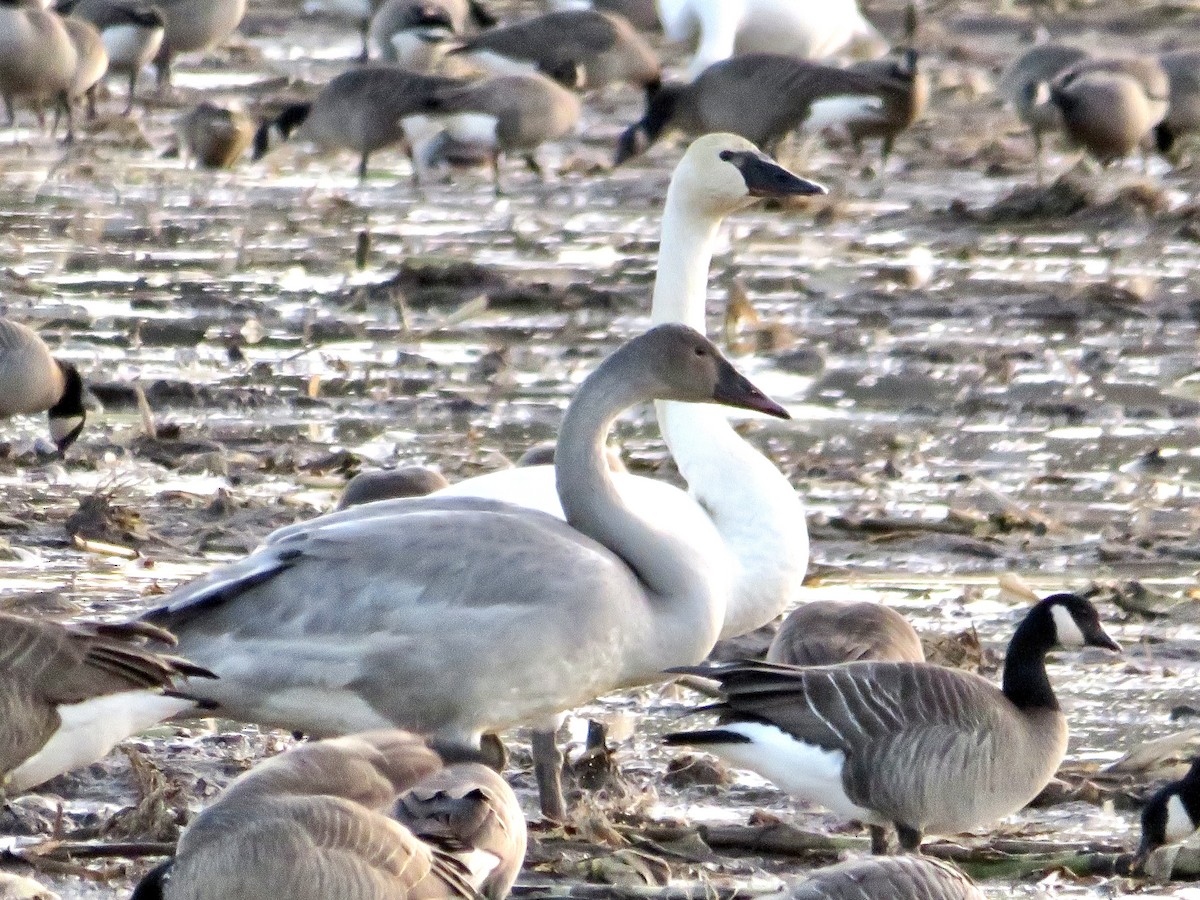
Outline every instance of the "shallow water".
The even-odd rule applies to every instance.
[[[560,151],[568,170],[545,185],[516,165],[505,168],[509,195],[496,200],[483,173],[464,172],[416,197],[399,154],[380,154],[364,187],[346,158],[319,159],[290,146],[232,173],[194,173],[167,156],[176,105],[157,105],[141,120],[149,150],[112,125],[66,151],[27,125],[0,140],[0,312],[37,325],[61,356],[80,364],[102,403],[68,464],[38,464],[30,449],[45,420],[5,422],[11,453],[0,461],[0,541],[13,551],[0,565],[0,607],[59,614],[130,615],[175,585],[249,550],[269,530],[329,508],[348,471],[382,465],[431,462],[453,479],[504,466],[532,443],[552,438],[572,386],[620,341],[645,327],[661,200],[680,146],[665,145],[622,169],[602,174],[618,131],[638,114],[638,97],[618,90],[589,104],[587,135]],[[1195,594],[1200,403],[1175,383],[1196,371],[1198,246],[1192,224],[1196,171],[1152,169],[1163,207],[1151,214],[1105,199],[1142,178],[1132,167],[1090,177],[1102,200],[1072,218],[987,225],[951,204],[982,210],[1033,178],[1024,136],[1003,111],[957,87],[968,77],[986,80],[1017,45],[1017,26],[979,30],[969,3],[944,5],[927,38],[938,83],[932,114],[903,139],[885,174],[866,178],[846,147],[818,145],[794,167],[831,185],[831,197],[807,209],[751,209],[732,218],[710,282],[710,331],[718,331],[734,279],[743,284],[761,319],[734,346],[740,366],[794,412],[794,422],[746,421],[745,436],[768,452],[809,503],[815,597],[867,597],[897,606],[925,633],[977,630],[986,647],[1000,653],[1021,608],[998,593],[996,574],[1017,571],[1040,592],[1136,580],[1182,606],[1152,620],[1102,604],[1108,628],[1128,648],[1125,658],[1059,656],[1052,672],[1073,726],[1069,765],[1109,762],[1146,739],[1191,726],[1170,720],[1173,707],[1194,702],[1199,677]],[[750,775],[725,792],[662,784],[667,755],[654,739],[694,702],[671,688],[602,701],[579,713],[637,726],[617,746],[643,816],[743,822],[758,808],[821,831],[838,824],[821,812],[801,809]],[[240,50],[180,71],[181,104],[205,96],[220,101],[284,74],[318,84],[342,68],[357,44],[337,22],[298,23],[283,5],[254,5]],[[132,744],[197,792],[181,802],[193,809],[276,740],[223,729],[163,729]],[[1075,803],[1024,812],[991,833],[1130,845],[1134,812]],[[1073,15],[1078,34],[1103,25],[1101,41],[1154,48],[1189,25],[1193,12],[1160,28],[1114,2]],[[127,762],[120,757],[52,786],[78,815],[134,799]],[[72,548],[63,524],[86,495],[100,492],[120,514],[103,537],[140,553],[128,561]],[[403,265],[483,265],[516,288],[484,309],[472,284],[390,282]],[[1126,882],[1053,877],[988,886],[991,897],[1100,897],[1133,889]],[[674,477],[647,409],[620,423],[616,436],[632,469]],[[795,862],[729,857],[721,865],[672,863],[676,879],[722,878],[752,887],[755,877],[801,874]],[[109,896],[127,877],[103,886],[52,878],[64,896]],[[133,386],[145,391],[160,437],[146,437]],[[973,523],[951,533],[896,523]],[[370,233],[365,268],[354,265],[360,232]],[[527,772],[517,782],[533,811]]]

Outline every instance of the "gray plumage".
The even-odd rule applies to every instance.
[[[86,415],[83,403],[83,383],[78,371],[73,364],[56,360],[44,342],[32,329],[11,320],[0,318],[0,419],[22,414],[45,412],[49,415],[51,435],[61,454],[74,442],[82,430]]]
[[[715,642],[723,620],[725,582],[689,544],[648,525],[622,505],[604,461],[604,437],[619,411],[650,398],[719,402],[787,416],[733,369],[710,342],[687,327],[665,324],[630,342],[607,359],[580,387],[563,420],[557,451],[557,486],[568,521],[502,502],[448,496],[386,501],[335,513],[277,532],[254,554],[177,590],[147,620],[172,627],[185,654],[217,670],[221,680],[193,686],[233,719],[295,729],[318,736],[397,726],[427,735],[436,750],[457,760],[480,758],[480,736],[525,722],[543,720],[612,690],[657,680],[664,666],[702,660]]]
[[[493,770],[478,763],[458,763],[426,778],[399,798],[391,814],[419,838],[453,854],[462,847],[475,852],[472,869],[480,878],[475,882],[481,894],[489,900],[505,900],[519,873],[525,856],[527,840],[526,824],[518,799],[506,781]]]
[[[359,472],[348,482],[336,508],[340,510],[365,503],[382,500],[425,496],[449,485],[447,480],[439,471],[421,466],[410,466],[389,470]]]
[[[679,131],[689,136],[715,132],[733,132],[753,142],[771,154],[789,133],[803,128],[839,124],[882,122],[887,95],[910,93],[911,86],[904,78],[843,69],[776,54],[755,54],[731,58],[708,67],[691,84],[666,84],[649,100],[644,117],[622,135],[618,146],[617,163],[645,151],[666,132]]]
[[[1179,136],[1200,132],[1200,50],[1193,49],[1168,52],[1161,55],[1158,60],[1169,77],[1169,105],[1167,113],[1156,131],[1157,148],[1162,152],[1170,155]]]
[[[1046,674],[1045,653],[1059,644],[1120,648],[1101,628],[1095,608],[1083,598],[1061,593],[1041,601],[1030,610],[1015,633],[1006,656],[1002,691],[978,676],[925,663],[863,662],[805,668],[750,662],[672,670],[715,679],[721,683],[722,700],[709,708],[720,713],[720,725],[714,730],[667,735],[667,743],[705,747],[736,763],[765,773],[781,787],[803,797],[817,797],[836,812],[878,826],[895,823],[904,849],[916,850],[925,831],[950,834],[986,825],[1027,805],[1053,776],[1067,749],[1067,725]],[[803,756],[812,766],[819,751],[841,755],[820,764],[827,772],[792,770]],[[874,847],[882,850],[882,833],[876,832]]]
[[[793,610],[785,619],[770,646],[766,657],[768,662],[799,666],[824,665],[870,660],[924,662],[924,654],[919,637],[905,618],[894,610],[876,603],[858,602],[817,601],[807,603]]]
[[[445,41],[452,36],[465,33],[469,17],[469,9],[466,0],[387,0],[372,17],[369,29],[369,42],[374,45],[380,58],[386,62],[397,63],[411,70],[429,73],[434,71],[448,48]]]
[[[205,52],[221,44],[237,29],[246,13],[247,0],[153,0],[164,20],[164,36],[154,61],[158,71],[159,85],[169,84],[172,64],[176,56],[184,53]]]
[[[416,737],[393,729],[303,745],[263,763],[236,780],[217,801],[201,813],[181,836],[174,862],[162,883],[164,900],[259,900],[266,897],[286,897],[290,900],[328,900],[335,897],[364,900],[467,900],[476,896],[469,871],[453,855],[428,844],[387,815],[398,794],[438,771],[442,762]]]
[[[894,856],[853,860],[816,871],[803,881],[786,891],[763,900],[986,900],[985,895],[965,874],[950,864],[926,857],[914,856]]]
[[[21,791],[65,770],[24,774],[18,768],[40,752],[62,726],[61,708],[108,696],[137,690],[164,691],[172,689],[176,680],[183,675],[207,676],[208,672],[179,658],[145,648],[148,640],[172,647],[174,640],[169,633],[143,623],[69,625],[0,613],[0,785],[11,778],[11,786]],[[84,763],[89,763],[102,756],[106,749]]]
[[[1124,158],[1138,149],[1142,141],[1161,120],[1166,107],[1166,101],[1152,102],[1141,83],[1129,74],[1099,70],[1078,73],[1068,80],[1054,83],[1050,89],[1050,97],[1062,116],[1063,128],[1071,142],[1080,147],[1104,164]]]
[[[590,89],[626,82],[653,91],[661,83],[661,65],[657,56],[643,38],[623,18],[591,10],[562,10],[488,30],[467,41],[453,52],[466,54],[487,67],[489,57],[504,58],[514,65],[527,65],[561,81],[575,83],[580,87]],[[511,74],[512,68],[505,72],[492,67],[496,74]],[[576,81],[575,74],[583,76]]]

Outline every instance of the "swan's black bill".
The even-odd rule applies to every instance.
[[[742,175],[750,195],[759,198],[780,198],[790,196],[807,196],[827,194],[827,189],[818,183],[799,177],[769,158],[750,151],[739,151],[725,150],[720,155],[721,159],[734,165]]]
[[[713,400],[724,405],[760,412],[780,419],[791,419],[787,410],[768,397],[725,360],[721,360],[719,379],[713,394]]]

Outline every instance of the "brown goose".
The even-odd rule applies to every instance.
[[[1045,133],[1057,130],[1061,125],[1061,116],[1041,86],[1051,83],[1057,76],[1090,56],[1086,50],[1068,45],[1047,42],[1037,44],[1014,59],[1004,71],[997,86],[997,92],[1014,109],[1021,121],[1029,127],[1034,144],[1036,168],[1040,179],[1043,163]]]
[[[14,101],[20,99],[32,103],[41,123],[43,102],[53,100],[71,123],[70,91],[75,80],[78,64],[78,54],[63,19],[58,15],[26,0],[0,0],[0,94],[4,99],[10,123],[14,123]]]
[[[436,470],[421,466],[408,466],[390,470],[360,472],[347,483],[336,509],[341,510],[349,507],[380,500],[424,496],[449,486],[448,480]]]
[[[487,30],[450,52],[465,55],[492,74],[505,75],[535,70],[587,90],[625,82],[642,87],[651,97],[661,83],[661,64],[653,50],[624,18],[588,9],[551,12],[523,21]]]
[[[865,602],[847,603],[832,601],[816,601],[799,606],[786,617],[770,646],[766,657],[768,662],[797,666],[825,665],[869,660],[907,662],[924,662],[924,654],[920,639],[906,619],[894,610],[876,603]]]
[[[0,419],[22,414],[48,412],[51,436],[60,454],[64,454],[82,431],[86,415],[83,403],[83,380],[74,364],[55,359],[44,342],[31,328],[0,317]]]
[[[1119,651],[1119,646],[1104,632],[1093,604],[1074,594],[1055,594],[1033,606],[1015,632],[1006,655],[1002,690],[973,674],[924,663],[870,662],[803,668],[748,662],[670,670],[714,679],[721,683],[723,699],[709,708],[721,714],[718,728],[666,735],[667,744],[703,747],[735,765],[753,769],[793,795],[819,803],[847,818],[871,824],[874,851],[886,849],[886,825],[895,824],[903,850],[917,851],[925,832],[954,833],[986,825],[1024,807],[1053,776],[1067,749],[1067,724],[1047,676],[1044,657],[1053,647],[1093,645]]]
[[[905,80],[870,72],[856,72],[776,54],[750,54],[711,65],[690,84],[666,84],[649,100],[645,115],[619,138],[616,164],[644,152],[664,134],[674,129],[690,136],[727,131],[742,136],[774,155],[785,136],[798,129],[814,131],[834,124],[859,125],[884,122],[885,95],[908,91]]]
[[[151,872],[138,888],[135,897],[163,897],[167,900],[196,900],[219,897],[235,900],[286,896],[290,900],[325,900],[354,897],[358,900],[474,900],[478,884],[457,853],[475,849],[469,845],[451,854],[425,842],[387,814],[399,794],[441,769],[442,760],[419,739],[404,731],[386,730],[305,744],[262,763],[238,779],[187,828],[180,839],[175,859]]]
[[[850,70],[871,75],[895,86],[879,95],[883,104],[878,121],[851,122],[847,128],[857,151],[862,153],[862,141],[870,139],[880,139],[882,143],[882,163],[885,167],[893,148],[896,137],[914,123],[923,115],[928,103],[930,86],[928,76],[921,70],[917,50],[909,48],[899,55],[856,63]]]
[[[108,72],[127,74],[129,82],[129,91],[124,112],[126,116],[132,111],[137,81],[140,71],[153,60],[160,48],[165,34],[165,20],[158,8],[142,0],[60,0],[56,7],[61,14],[91,22],[100,32],[109,60]]]
[[[88,117],[93,119],[96,114],[95,87],[107,72],[109,65],[108,55],[100,32],[91,22],[73,17],[67,17],[62,20],[76,50],[76,70],[67,94],[71,103],[80,97],[86,97]],[[67,138],[68,143],[74,140],[73,124],[69,115]]]
[[[1071,141],[1105,165],[1126,157],[1138,149],[1143,139],[1161,120],[1162,116],[1137,80],[1126,74],[1103,71],[1076,74],[1067,81],[1050,86],[1050,98],[1061,114],[1064,130]]]
[[[222,108],[206,101],[197,105],[177,120],[176,127],[184,157],[202,168],[209,169],[231,168],[242,156],[253,141],[255,133],[254,121],[241,110]]]
[[[0,613],[0,783],[15,791],[27,790],[57,775],[103,758],[118,741],[194,705],[191,700],[170,690],[176,679],[184,676],[213,677],[208,671],[176,657],[159,654],[143,647],[146,639],[173,646],[175,638],[161,629],[141,623],[66,625]]]
[[[478,763],[458,763],[423,780],[399,798],[391,815],[422,840],[455,854],[469,866],[481,894],[489,900],[502,900],[507,897],[523,863],[527,840],[526,822],[517,797],[504,779],[493,770]]]
[[[853,860],[816,871],[802,882],[788,890],[763,900],[986,900],[985,896],[969,877],[952,865],[932,858],[915,856],[896,856]]]

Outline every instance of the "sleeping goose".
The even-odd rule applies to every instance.
[[[1167,784],[1158,790],[1147,800],[1141,815],[1141,839],[1135,866],[1143,865],[1152,852],[1160,847],[1186,840],[1200,827],[1200,757],[1196,757],[1184,778]]]
[[[936,859],[918,856],[894,856],[852,860],[816,871],[802,882],[787,890],[763,900],[986,900],[984,893],[962,872],[954,866]]]
[[[475,885],[487,900],[502,900],[507,897],[520,871],[525,855],[527,836],[525,819],[518,799],[506,781],[492,769],[478,763],[456,763],[424,779],[400,797],[390,814],[423,841],[451,852],[469,847],[470,854],[458,853],[477,878]]]
[[[801,128],[814,133],[829,125],[883,123],[884,94],[907,91],[904,79],[837,68],[777,54],[756,54],[736,57],[709,67],[690,84],[666,84],[649,100],[643,118],[625,131],[619,139],[616,160],[618,165],[652,146],[665,133],[676,130],[690,136],[715,132],[733,132],[773,153],[788,134]]]
[[[863,662],[804,668],[747,662],[711,667],[684,667],[671,670],[718,680],[723,699],[709,708],[720,714],[718,728],[666,735],[667,744],[701,747],[736,765],[754,770],[795,796],[822,804],[843,817],[871,824],[873,850],[882,853],[887,844],[886,826],[894,823],[903,850],[917,851],[925,832],[950,834],[985,826],[1026,806],[1054,775],[1067,750],[1067,724],[1047,676],[1044,657],[1052,648],[1091,645],[1119,651],[1119,645],[1104,632],[1093,604],[1074,594],[1056,594],[1034,604],[1014,633],[1005,658],[1002,690],[977,675],[925,663]]]
[[[28,790],[64,772],[95,762],[107,754],[117,742],[195,704],[192,700],[171,690],[180,677],[211,677],[211,673],[180,658],[154,652],[143,647],[146,639],[173,646],[171,634],[144,623],[66,625],[0,613],[0,785],[16,791]]]
[[[803,604],[788,614],[771,643],[766,658],[768,662],[797,666],[825,665],[868,660],[907,662],[923,662],[925,657],[919,637],[905,618],[896,611],[877,603],[861,602],[814,601]]]
[[[481,737],[523,723],[547,719],[607,692],[658,680],[662,668],[703,660],[719,635],[729,592],[728,575],[685,540],[642,519],[617,493],[605,457],[605,436],[620,411],[650,399],[722,403],[786,418],[788,413],[760,393],[702,336],[686,326],[664,324],[630,341],[601,364],[580,386],[565,414],[556,449],[556,483],[567,521],[509,503],[443,495],[368,504],[312,520],[273,535],[256,553],[180,588],[145,618],[176,633],[183,651],[221,676],[217,682],[188,683],[188,689],[218,705],[224,717],[323,736],[386,727],[404,727],[424,735],[443,756],[482,759]],[[560,803],[559,771],[539,773],[553,782]]]
[[[689,76],[693,79],[711,65],[736,56],[761,53],[777,53],[810,60],[826,59],[849,50],[857,43],[887,46],[878,32],[862,15],[855,0],[820,0],[816,2],[797,2],[793,0],[657,0],[659,14],[667,39],[678,42],[696,42],[697,48],[689,67]]]
[[[218,800],[197,816],[182,834],[174,860],[155,868],[138,887],[134,898],[254,900],[270,897],[309,900],[352,898],[359,900],[475,900],[481,882],[464,861],[477,849],[469,832],[459,829],[462,842],[446,850],[427,842],[387,814],[400,794],[439,772],[443,763],[420,739],[403,731],[385,730],[304,744],[260,764],[233,782]]]
[[[254,139],[255,129],[254,121],[242,110],[221,107],[204,100],[176,120],[176,131],[180,142],[181,156],[203,169],[219,169],[232,168],[243,155]]]
[[[651,47],[623,18],[589,9],[578,9],[552,12],[485,31],[450,52],[464,56],[496,76],[536,71],[584,89],[596,89],[611,84],[630,84],[641,87],[651,97],[661,84],[661,64]]]
[[[49,349],[36,332],[26,326],[0,317],[0,418],[43,412],[48,412],[51,436],[60,454],[64,454],[82,431],[86,415],[83,403],[83,380],[74,364],[55,359]]]

